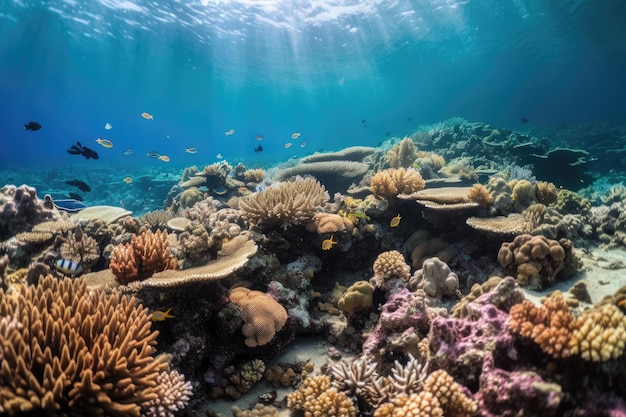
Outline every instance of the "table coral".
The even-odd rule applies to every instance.
[[[230,301],[237,305],[240,310],[241,317],[244,322],[242,329],[245,338],[245,344],[250,347],[262,346],[267,344],[272,340],[276,333],[282,329],[286,322],[288,317],[287,312],[283,306],[277,302],[270,296],[262,292],[248,289],[244,287],[238,287],[231,290],[229,296]]]
[[[370,191],[377,197],[384,200],[389,200],[401,194],[409,194],[425,189],[425,183],[419,172],[411,168],[390,168],[378,172],[370,179]]]
[[[162,392],[159,374],[168,370],[168,356],[154,356],[158,332],[151,330],[150,314],[132,297],[125,297],[116,292],[110,293],[89,290],[83,280],[58,279],[51,276],[41,277],[37,285],[22,286],[10,292],[0,291],[0,350],[2,352],[0,372],[0,410],[8,416],[16,416],[30,413],[34,415],[65,416],[69,414],[102,416],[139,417]],[[176,394],[170,391],[172,403],[183,407],[188,392],[181,390]]]
[[[291,225],[304,223],[310,220],[323,204],[329,200],[328,192],[315,178],[299,178],[293,181],[276,183],[260,192],[241,198],[239,204],[244,219],[253,224],[261,226],[279,226],[285,229]]]

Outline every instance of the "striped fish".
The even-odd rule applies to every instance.
[[[60,272],[68,276],[74,277],[83,273],[83,269],[81,265],[75,261],[64,259],[58,259],[55,264],[55,268]]]

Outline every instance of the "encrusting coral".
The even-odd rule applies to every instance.
[[[282,329],[286,322],[288,317],[287,312],[283,306],[276,301],[270,296],[262,292],[253,290],[243,287],[238,287],[231,290],[229,294],[230,301],[239,307],[241,317],[244,322],[242,332],[246,338],[244,343],[250,347],[262,346],[268,344],[272,340],[276,333]]]
[[[377,197],[384,200],[389,200],[401,194],[410,194],[421,190],[425,188],[425,183],[419,172],[411,168],[390,168],[376,173],[370,180],[370,191]]]
[[[164,355],[154,357],[157,333],[151,330],[151,321],[148,310],[139,305],[134,297],[125,297],[116,292],[110,294],[89,290],[82,280],[58,279],[47,275],[41,278],[37,285],[21,286],[9,292],[0,291],[0,396],[0,412],[12,417],[26,414],[56,416],[79,415],[133,417],[143,416],[163,392],[161,373],[169,371],[168,357]],[[179,408],[184,407],[190,391],[182,389],[168,393],[172,404]]]
[[[239,204],[244,219],[253,224],[263,226],[279,226],[285,229],[291,225],[301,224],[311,220],[322,205],[328,201],[329,196],[325,188],[319,182],[312,178],[298,178],[293,181],[276,183],[260,192],[241,198]]]
[[[158,272],[168,269],[177,269],[177,262],[176,258],[172,256],[169,250],[168,233],[160,230],[155,233],[147,229],[143,229],[140,235],[133,235],[130,243],[117,245],[114,249],[110,261],[110,267],[117,280],[120,284],[127,284],[131,282],[144,279]]]

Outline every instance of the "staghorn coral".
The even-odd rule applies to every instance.
[[[411,168],[407,169],[403,168],[390,168],[376,173],[370,180],[370,191],[377,197],[384,200],[389,200],[396,197],[400,194],[410,194],[424,189],[425,183],[418,171]]]
[[[244,287],[238,287],[231,290],[229,294],[230,301],[239,307],[241,317],[244,322],[242,332],[246,338],[244,343],[250,347],[254,347],[266,345],[272,340],[276,333],[282,329],[286,322],[288,317],[287,312],[283,306],[276,301],[270,296],[262,292],[248,289]]]
[[[397,280],[408,281],[410,277],[410,266],[405,261],[404,256],[399,252],[394,250],[380,253],[375,261],[373,266],[374,276],[371,280],[372,284],[377,287],[387,287]]]
[[[602,362],[622,356],[626,343],[626,317],[620,308],[612,304],[605,304],[583,312],[575,321],[569,342],[569,347],[571,355],[580,355],[584,360],[596,362],[602,361]]]
[[[543,306],[535,306],[531,301],[525,300],[521,303],[513,306],[510,311],[509,329],[523,337],[532,339],[545,352],[555,358],[561,358],[569,356],[571,352],[570,340],[573,332],[576,328],[575,319],[562,295],[559,291],[555,291],[543,301]]]
[[[193,392],[191,384],[177,370],[160,372],[157,378],[157,388],[158,396],[144,403],[142,417],[175,417],[176,413],[184,409],[188,403]]]
[[[440,304],[442,297],[452,297],[460,299],[459,282],[458,276],[450,270],[447,264],[436,257],[424,260],[422,268],[416,271],[409,280],[408,288],[413,290],[418,289],[423,289],[426,294],[426,298],[428,305],[433,306]]]
[[[371,310],[373,303],[373,292],[374,288],[368,281],[355,281],[346,291],[337,302],[337,305],[340,310],[349,317],[358,313]]]
[[[152,331],[149,311],[138,305],[134,297],[128,298],[116,292],[110,294],[90,291],[82,280],[58,279],[48,276],[41,278],[36,286],[21,286],[10,293],[0,292],[0,349],[2,353],[0,371],[0,409],[10,417],[30,413],[52,416],[83,415],[99,416],[140,417],[164,389],[159,384],[159,374],[168,369],[168,358],[164,355],[153,357],[158,332]],[[174,403],[182,405],[186,399],[182,396],[178,398],[171,398]]]
[[[386,166],[393,168],[410,168],[418,156],[417,148],[411,138],[406,137],[396,144],[384,155],[383,160]]]
[[[329,416],[340,417],[356,417],[356,408],[350,399],[342,392],[331,386],[329,376],[321,375],[319,376],[308,376],[297,390],[287,396],[287,406],[292,409],[304,411],[304,417],[325,417]]]
[[[327,191],[319,182],[312,178],[298,178],[293,181],[276,183],[260,192],[241,198],[239,203],[243,218],[250,223],[262,226],[281,226],[284,230],[291,225],[304,223],[312,219],[319,207],[328,201],[329,197]]]
[[[155,233],[149,230],[142,229],[141,234],[132,236],[130,243],[117,245],[114,249],[110,261],[110,267],[118,282],[122,284],[127,284],[133,281],[142,280],[158,272],[168,269],[177,269],[177,260],[171,255],[169,250],[168,235],[166,231],[161,232],[160,230]]]
[[[332,381],[332,386],[342,392],[349,396],[363,397],[367,395],[365,390],[369,384],[373,384],[377,376],[376,370],[377,364],[362,357],[349,362],[342,361],[331,367]]]
[[[534,236],[527,234],[518,235],[512,242],[505,242],[502,244],[497,257],[501,266],[511,272],[516,269],[518,282],[522,285],[527,285],[532,288],[547,287],[553,284],[556,277],[563,268],[566,255],[565,247],[558,241],[549,239],[541,235]]]
[[[483,208],[487,207],[493,203],[494,199],[486,188],[486,187],[481,184],[474,184],[468,192],[467,196],[470,201],[477,203]]]

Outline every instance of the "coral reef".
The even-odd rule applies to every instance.
[[[243,218],[250,223],[260,226],[279,226],[284,229],[292,225],[304,223],[312,219],[314,215],[329,198],[327,191],[319,182],[311,178],[298,178],[293,181],[276,183],[260,192],[242,198],[239,203]]]
[[[394,250],[385,252],[378,255],[373,265],[374,277],[375,282],[380,283],[394,279],[400,279],[406,281],[410,278],[410,266],[405,261],[404,256],[399,252]]]
[[[288,317],[287,312],[283,306],[277,302],[270,296],[262,292],[248,289],[243,287],[238,287],[231,290],[229,296],[230,301],[238,306],[240,310],[241,317],[244,322],[242,329],[245,338],[245,344],[250,347],[262,346],[271,342],[276,333],[282,329],[286,322]]]
[[[167,387],[160,386],[160,373],[168,371],[168,356],[154,356],[157,332],[151,330],[151,320],[147,310],[137,303],[135,298],[128,298],[116,293],[91,292],[82,280],[58,279],[48,276],[40,279],[36,286],[21,286],[13,292],[0,291],[0,348],[2,364],[0,368],[0,409],[9,416],[38,413],[54,416],[71,415],[78,412],[83,415],[142,416]],[[187,389],[169,392],[169,401],[178,407],[183,407],[189,394]]]
[[[384,165],[393,168],[410,168],[416,159],[417,159],[418,155],[417,149],[413,141],[409,137],[405,137],[400,142],[396,144],[383,156]]]
[[[0,241],[4,240],[17,233],[26,231],[31,229],[35,224],[46,221],[54,221],[61,220],[61,214],[52,206],[46,207],[45,201],[38,199],[35,188],[24,185],[17,187],[13,185],[5,185],[0,190]]]
[[[493,203],[494,199],[486,188],[486,187],[481,184],[474,184],[470,189],[467,196],[469,200],[473,202],[478,203],[480,207],[485,208]]]
[[[157,378],[157,391],[158,395],[153,399],[146,401],[143,405],[143,416],[148,417],[175,417],[177,413],[185,408],[189,401],[193,393],[191,383],[185,380],[184,375],[180,374],[177,370],[160,372]]]
[[[374,288],[368,281],[357,281],[351,285],[338,301],[338,308],[349,317],[361,312],[367,312],[373,307],[373,292]]]
[[[418,171],[411,168],[407,169],[403,168],[390,168],[378,172],[370,179],[370,191],[377,197],[384,200],[390,200],[396,197],[400,194],[410,194],[424,189],[425,183]]]

